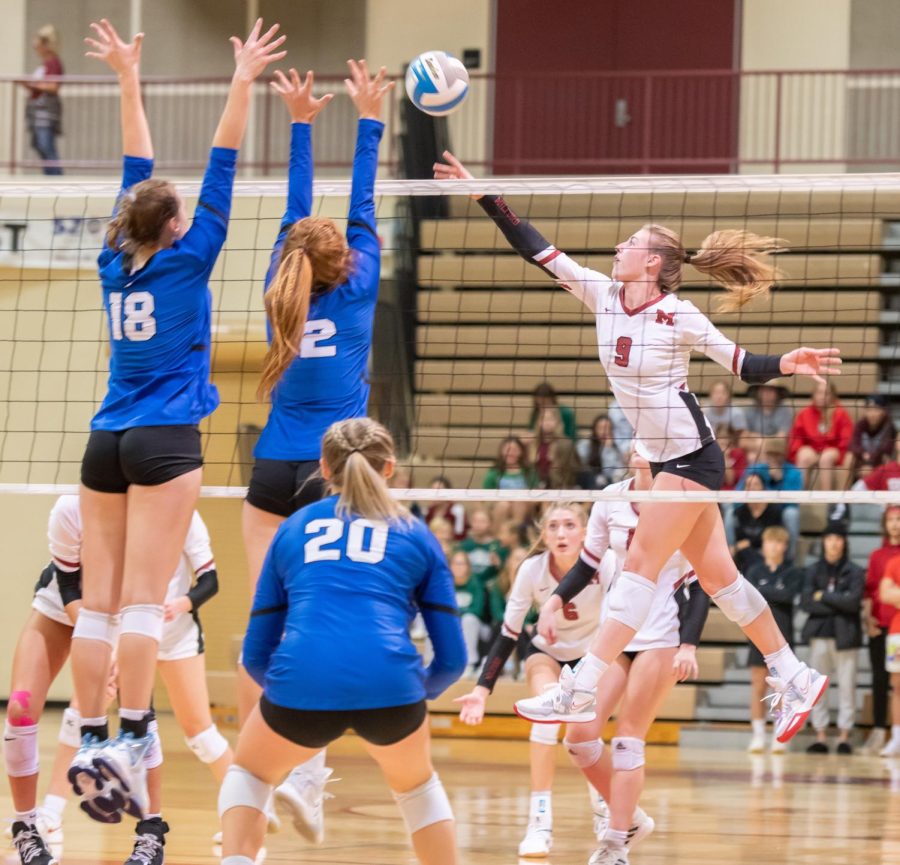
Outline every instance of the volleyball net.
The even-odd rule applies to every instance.
[[[780,353],[800,345],[840,347],[845,365],[837,382],[840,404],[853,422],[864,415],[866,398],[879,393],[890,407],[900,389],[900,175],[863,175],[564,178],[496,178],[471,182],[381,181],[375,192],[382,247],[382,280],[370,369],[370,413],[393,431],[399,450],[398,495],[424,500],[588,500],[604,496],[603,485],[627,475],[631,448],[598,358],[594,315],[543,273],[518,257],[469,193],[500,194],[556,246],[593,269],[609,273],[614,245],[651,221],[679,231],[686,247],[694,250],[712,230],[734,228],[785,239],[787,247],[775,262],[784,275],[770,296],[731,314],[715,311],[720,291],[704,276],[687,265],[681,293],[708,314],[727,337],[753,353]],[[109,339],[95,265],[117,184],[66,182],[0,185],[0,493],[59,493],[75,486],[92,416],[106,389]],[[219,409],[203,423],[206,495],[242,497],[252,463],[252,446],[268,412],[255,396],[266,343],[262,282],[284,208],[285,182],[238,182],[228,238],[209,284],[213,295],[212,375],[222,397]],[[761,394],[697,353],[687,385],[710,410],[720,443],[743,451],[744,466],[792,459],[791,437],[773,419],[776,408],[792,417],[810,403],[811,379],[781,379]],[[889,501],[891,492],[846,491],[859,468],[841,462],[826,490],[725,492],[707,496],[722,501],[762,499],[819,502]],[[331,180],[316,184],[313,213],[346,224],[349,183]],[[719,380],[733,388],[731,408],[715,404]],[[192,208],[198,185],[178,184]],[[508,452],[522,447],[519,463]]]

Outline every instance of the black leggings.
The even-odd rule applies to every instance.
[[[868,648],[872,674],[873,712],[873,727],[886,729],[890,726],[888,720],[888,699],[890,684],[890,676],[885,667],[887,629],[881,629],[879,636],[869,637]]]

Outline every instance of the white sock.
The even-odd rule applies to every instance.
[[[754,734],[763,735],[765,734],[766,727],[766,723],[765,719],[751,719],[752,730]]]
[[[326,755],[326,750],[322,748],[316,755],[305,762],[295,767],[290,774],[290,778],[302,777],[305,772],[325,769]]]
[[[47,793],[42,804],[42,809],[55,818],[60,823],[67,804],[67,798]]]
[[[607,828],[603,841],[604,840],[608,846],[618,848],[624,848],[628,838],[628,830],[615,830],[611,828]]]
[[[529,826],[534,826],[544,829],[551,829],[553,821],[552,812],[552,795],[551,791],[537,791],[531,793],[529,817]]]
[[[900,741],[900,724],[893,724],[891,727],[891,739],[895,741]]]
[[[254,860],[248,857],[237,855],[233,855],[223,858],[221,861],[221,865],[254,865]]]
[[[769,669],[771,674],[786,682],[791,680],[804,666],[802,662],[798,659],[789,645],[785,645],[778,651],[772,654],[764,656],[766,664]]]
[[[37,818],[37,812],[35,808],[27,811],[15,811],[15,822],[22,822],[31,826],[35,825]]]
[[[636,823],[641,821],[647,818],[647,816],[643,809],[639,806],[636,806],[633,815],[633,822]]]
[[[118,713],[120,718],[135,721],[141,721],[147,713],[148,709],[138,709],[120,708]]]
[[[609,665],[593,654],[589,652],[584,656],[575,673],[575,686],[580,690],[594,691],[599,680]]]

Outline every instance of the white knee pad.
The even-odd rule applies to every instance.
[[[763,597],[756,587],[746,581],[739,573],[737,579],[731,584],[713,595],[712,599],[728,619],[743,628],[747,626],[766,610],[768,605]]]
[[[564,738],[564,744],[573,764],[580,769],[587,769],[595,765],[599,760],[602,754],[604,746],[602,739],[598,739],[582,742],[571,742]]]
[[[164,756],[160,737],[158,731],[158,723],[155,717],[148,722],[147,732],[151,739],[150,743],[143,757],[143,766],[148,770],[158,768],[164,762]]]
[[[529,741],[535,743],[556,746],[558,742],[559,731],[561,726],[560,724],[539,724],[535,723],[531,725]]]
[[[80,732],[81,718],[79,711],[68,706],[63,713],[58,738],[60,743],[69,747],[78,748],[81,746],[81,736]]]
[[[618,771],[629,771],[640,768],[645,762],[644,750],[645,746],[645,741],[631,737],[613,737],[612,742],[612,767]]]
[[[113,647],[116,641],[119,619],[118,615],[90,610],[83,607],[79,611],[72,635],[73,639],[85,639],[99,641]]]
[[[409,831],[412,834],[432,824],[454,819],[449,800],[437,773],[434,773],[429,780],[418,787],[405,793],[392,793]]]
[[[160,642],[164,623],[164,606],[152,604],[134,604],[122,608],[121,615],[121,635],[128,634],[134,634],[144,636]]]
[[[216,762],[229,749],[229,743],[218,730],[215,724],[212,725],[193,737],[185,738],[185,742],[199,760],[204,763],[209,764]]]
[[[38,725],[14,726],[6,720],[4,735],[4,745],[3,750],[7,774],[11,777],[27,777],[37,774],[39,769],[37,738]]]
[[[264,813],[273,787],[240,766],[233,764],[228,770],[221,786],[218,801],[218,813],[220,818],[230,809],[236,807],[249,807]]]
[[[638,632],[648,616],[657,590],[657,583],[632,572],[623,571],[614,584],[609,594],[608,617],[613,619]]]

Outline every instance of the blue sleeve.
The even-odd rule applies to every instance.
[[[257,586],[243,643],[242,662],[248,673],[260,687],[264,686],[265,675],[273,653],[281,642],[287,614],[287,597],[277,564],[279,535],[276,535],[266,557]]]
[[[381,122],[369,119],[359,119],[358,124],[356,148],[354,155],[350,203],[348,215],[347,238],[350,247],[361,252],[380,257],[380,245],[377,236],[375,214],[374,187],[378,164],[378,150],[384,127]]]
[[[786,491],[800,491],[804,488],[802,471],[797,466],[785,464],[784,469],[784,475],[782,489]]]
[[[289,164],[287,205],[281,228],[282,231],[298,220],[310,216],[312,207],[312,193],[313,169],[311,124],[298,122],[291,125],[290,159]]]
[[[427,545],[430,562],[430,571],[416,590],[416,602],[422,614],[433,648],[434,654],[432,662],[425,671],[425,689],[428,700],[436,698],[460,677],[465,670],[467,655],[455,595],[453,578],[442,551],[433,537],[427,529],[421,533]]]
[[[122,184],[113,209],[112,218],[118,211],[120,203],[123,197],[131,187],[138,183],[148,179],[152,176],[154,163],[152,159],[125,155],[123,161]],[[101,266],[105,263],[106,259],[116,254],[116,251],[105,245],[100,254],[99,261]]]
[[[197,255],[205,265],[211,266],[225,241],[230,213],[238,150],[214,147],[210,154],[192,224],[181,244],[182,248]]]

